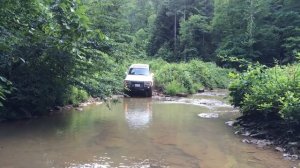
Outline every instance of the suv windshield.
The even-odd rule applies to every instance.
[[[129,75],[147,75],[145,76],[149,75],[149,70],[146,68],[130,68],[129,73]]]

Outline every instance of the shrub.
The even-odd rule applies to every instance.
[[[230,76],[233,80],[234,79],[229,85],[230,95],[232,98],[232,100],[231,101],[234,106],[239,107],[243,101],[245,97],[246,94],[250,93],[250,88],[257,83],[258,79],[261,78],[263,67],[259,66],[254,68],[250,67],[246,73],[238,74],[231,73]]]
[[[216,88],[227,88],[229,83],[230,83],[230,78],[229,80],[228,74],[232,71],[234,70],[230,69],[226,69],[218,67],[216,64],[208,62],[204,62],[197,60],[193,60],[189,62],[187,66],[188,66],[189,70],[193,76],[193,77],[197,82],[202,84],[204,86],[211,89]]]
[[[165,86],[165,92],[170,95],[173,96],[177,94],[178,93],[183,93],[187,92],[187,88],[186,90],[183,85],[174,80],[172,81]]]
[[[70,90],[68,94],[68,98],[65,100],[65,104],[71,104],[78,105],[78,104],[87,100],[88,100],[89,96],[87,92],[85,90],[79,89],[73,86],[70,89]]]
[[[228,73],[234,70],[225,69],[218,67],[212,63],[206,63],[202,61],[197,60],[193,60],[187,63],[168,63],[160,59],[150,61],[150,65],[155,75],[155,83],[156,87],[163,88],[168,95],[171,87],[173,92],[175,87],[178,89],[177,93],[183,92],[188,93],[195,93],[196,91],[205,87],[210,89],[217,88],[227,88],[229,83]],[[180,89],[182,87],[185,89]]]
[[[173,92],[175,87],[178,93],[183,93],[181,92],[190,93],[194,93],[195,91],[195,83],[192,78],[189,72],[184,64],[169,64],[167,63],[159,69],[156,69],[155,74],[155,85],[158,87],[164,88],[167,94],[172,94],[174,95],[176,93],[169,93],[171,87],[172,89]]]
[[[269,69],[261,67],[252,68],[243,74],[236,77],[235,81],[232,82],[229,88],[231,92],[232,100],[233,105],[240,107],[243,115],[252,116],[259,116],[263,119],[268,120],[277,119],[281,119],[286,121],[300,123],[300,68],[300,64],[280,67],[278,66]]]

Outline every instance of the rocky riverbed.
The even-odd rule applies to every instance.
[[[263,128],[259,126],[263,123],[246,122],[240,118],[238,118],[238,119],[234,121],[229,121],[225,123],[229,126],[235,127],[234,128],[236,136],[237,135],[239,135],[243,137],[242,142],[247,144],[251,144],[255,145],[259,148],[266,149],[271,149],[277,152],[281,152],[282,154],[283,159],[288,160],[295,161],[300,159],[300,152],[299,135],[295,134],[294,135],[286,136],[284,134],[280,133],[284,128],[280,127],[279,123],[277,127],[264,127],[264,130]],[[265,126],[269,123],[264,123]]]

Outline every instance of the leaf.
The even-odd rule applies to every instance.
[[[0,80],[5,83],[9,82],[8,81],[7,79],[1,76],[0,75]]]

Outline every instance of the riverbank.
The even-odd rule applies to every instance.
[[[93,97],[90,98],[86,101],[82,102],[78,104],[73,104],[73,105],[71,104],[63,106],[56,106],[52,109],[50,109],[50,113],[49,113],[50,115],[57,112],[73,110],[74,109],[78,111],[83,111],[83,107],[84,107],[94,104],[98,105],[103,104],[103,100],[102,100],[99,98],[91,98]]]
[[[290,160],[299,159],[300,149],[300,112],[300,89],[300,72],[298,69],[300,68],[300,64],[292,64],[294,65],[281,66],[277,66],[270,68],[263,66],[250,67],[246,72],[240,74],[232,75],[233,79],[229,87],[231,99],[231,104],[239,108],[242,116],[237,119],[236,126],[240,134],[247,136],[245,140],[246,143],[252,143],[252,138],[260,140],[268,140],[273,147],[278,151],[283,152],[284,158]]]
[[[263,149],[271,149],[277,152],[281,152],[284,160],[288,160],[295,161],[300,159],[300,133],[294,134],[290,132],[286,131],[287,126],[286,123],[277,121],[269,122],[255,122],[246,118],[243,116],[238,118],[234,121],[230,121],[226,122],[226,124],[233,127],[236,135],[240,135],[242,138],[242,142],[247,144],[251,144]]]

